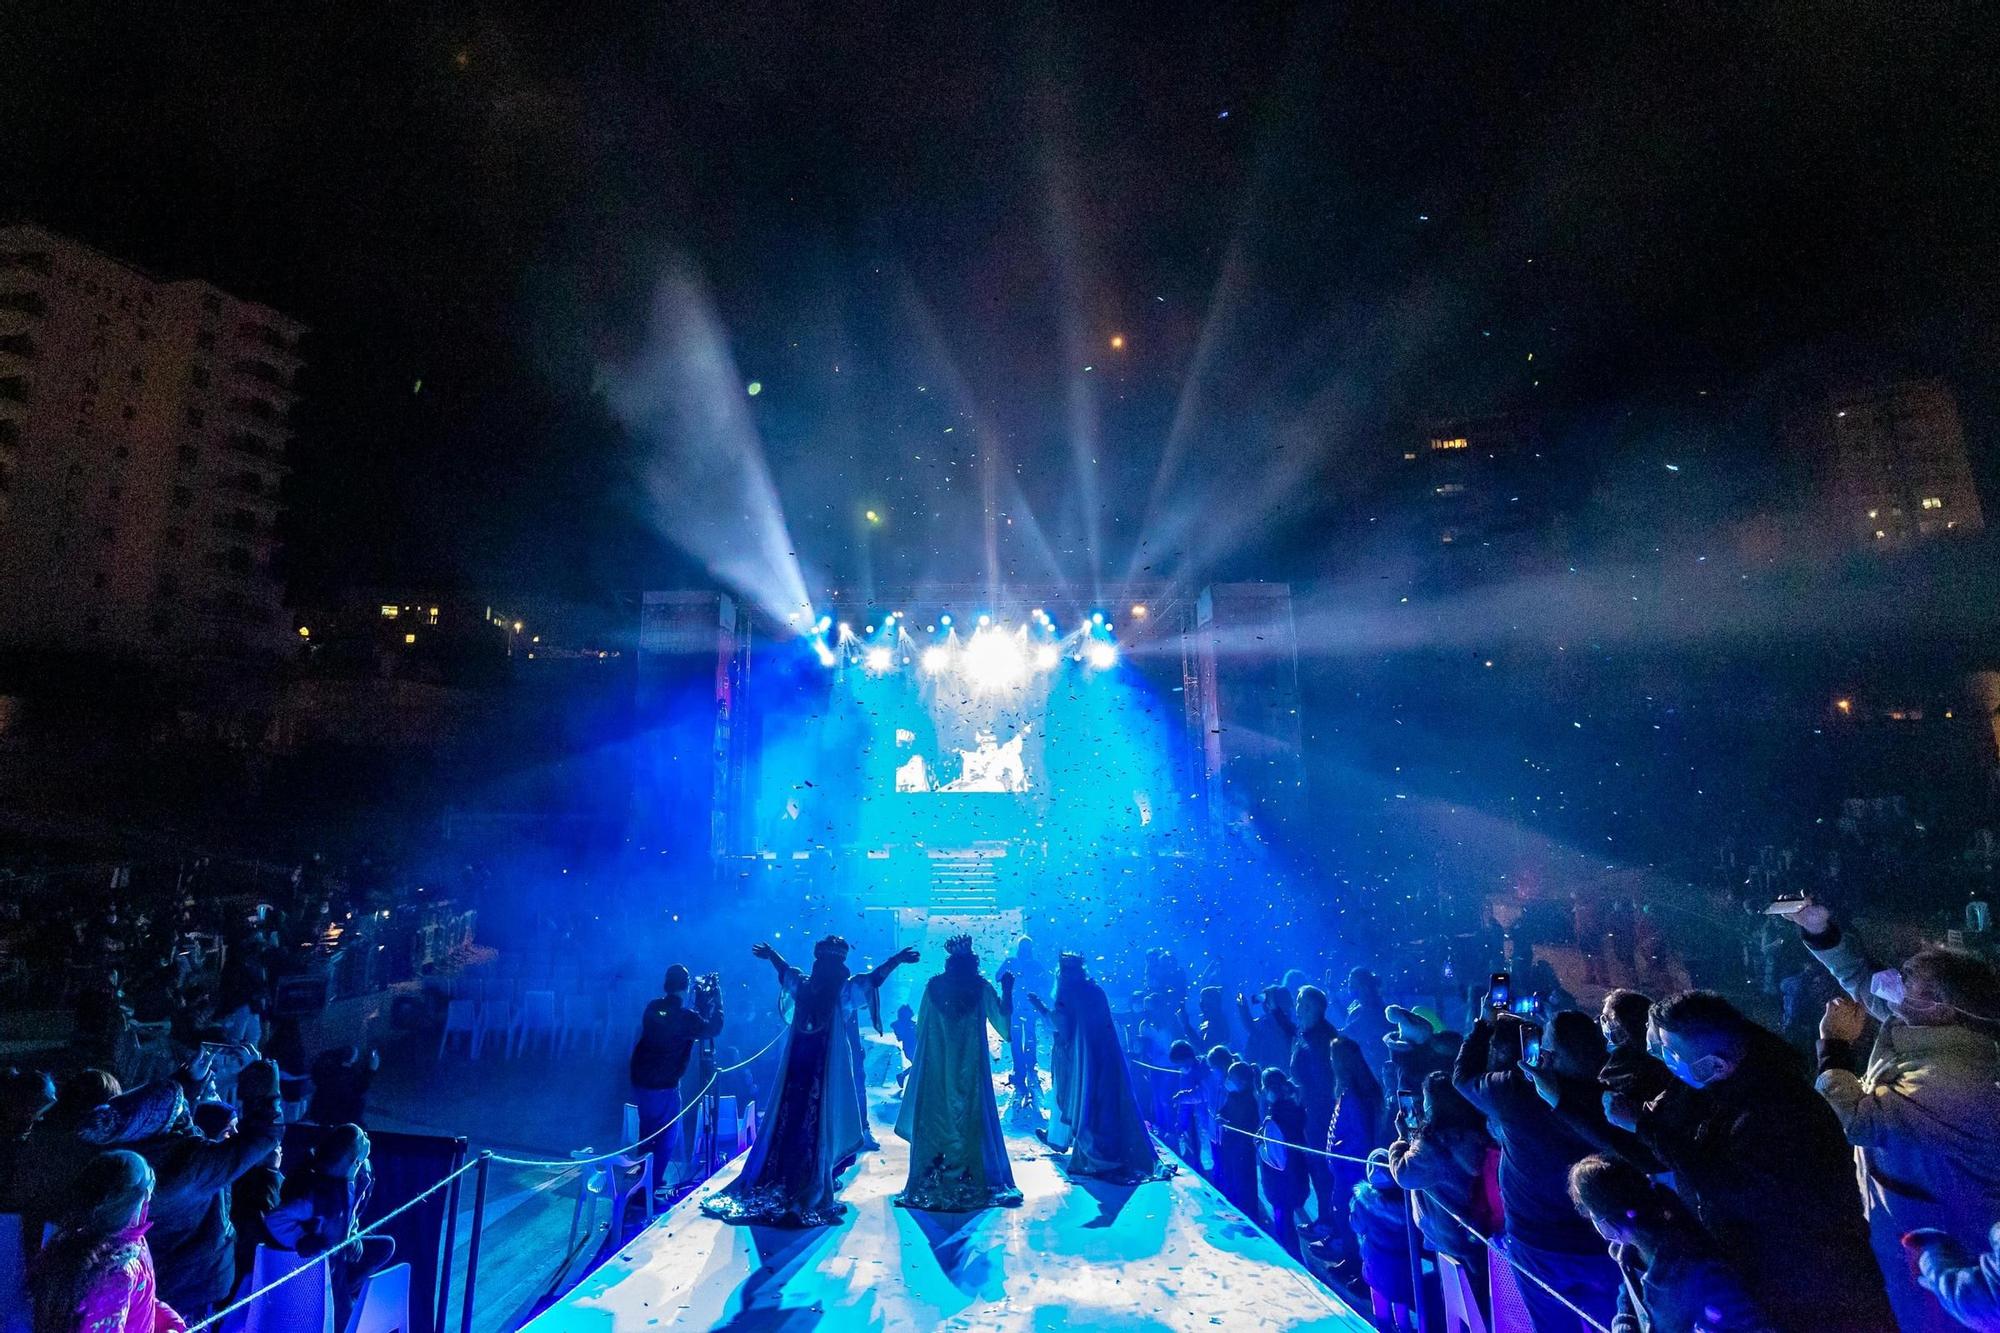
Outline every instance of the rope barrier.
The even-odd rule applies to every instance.
[[[341,1242],[323,1251],[298,1267],[188,1328],[185,1333],[203,1333],[281,1286],[331,1260],[334,1255],[364,1239],[478,1166],[481,1160],[476,1158],[463,1164],[406,1202]]]
[[[1426,1192],[1426,1203],[1436,1207],[1491,1250],[1500,1254],[1513,1269],[1542,1289],[1599,1333],[1611,1333],[1608,1328],[1576,1305],[1539,1276],[1522,1266],[1506,1249]],[[1331,1159],[1367,1165],[1366,1159],[1287,1142],[1225,1124],[1223,1128],[1242,1136]]]
[[[1286,1148],[1304,1152],[1331,1159],[1365,1166],[1369,1165],[1369,1159],[1305,1146],[1251,1132],[1225,1123],[1221,1127],[1233,1133]]]
[[[1183,1069],[1168,1067],[1157,1066],[1128,1055],[1127,1058],[1129,1063],[1153,1072],[1174,1075],[1184,1075],[1188,1072]]]
[[[782,1028],[765,1046],[745,1060],[714,1070],[702,1087],[671,1119],[633,1143],[609,1152],[581,1158],[527,1158],[492,1153],[492,1161],[512,1166],[532,1168],[562,1168],[585,1167],[629,1156],[663,1134],[700,1105],[711,1087],[721,1075],[742,1069],[762,1058],[785,1034],[788,1029]]]

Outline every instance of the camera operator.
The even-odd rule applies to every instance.
[[[693,1007],[687,1001],[691,973],[684,965],[674,964],[665,973],[662,996],[650,1002],[642,1014],[640,1035],[630,1058],[630,1076],[639,1113],[641,1136],[653,1136],[671,1121],[673,1125],[649,1140],[656,1189],[667,1190],[666,1170],[680,1160],[683,1135],[677,1118],[682,1108],[681,1082],[686,1074],[697,1043],[709,1044],[721,1031],[724,1020],[719,980],[714,973],[706,974],[695,987]]]

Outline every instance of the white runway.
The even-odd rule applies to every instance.
[[[887,1126],[880,1103],[873,1108],[881,1151],[865,1155],[840,1192],[849,1214],[840,1227],[804,1232],[734,1228],[700,1214],[699,1201],[734,1178],[737,1162],[648,1228],[573,1292],[526,1327],[534,1333],[639,1333],[665,1329],[788,1330],[1241,1330],[1247,1333],[1307,1330],[1366,1333],[1371,1323],[1315,1281],[1192,1172],[1135,1188],[1072,1184],[1033,1136],[1009,1136],[1014,1174],[1027,1199],[1021,1208],[962,1215],[913,1213],[890,1203],[904,1182],[908,1145]]]

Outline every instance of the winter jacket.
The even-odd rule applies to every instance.
[[[1604,1244],[1568,1198],[1569,1168],[1593,1151],[1593,1146],[1577,1134],[1544,1102],[1526,1072],[1515,1065],[1495,1072],[1488,1069],[1493,1026],[1482,1019],[1464,1041],[1454,1066],[1453,1083],[1458,1092],[1487,1116],[1489,1128],[1501,1147],[1500,1187],[1508,1234],[1532,1247],[1569,1254],[1601,1255]]]
[[[1910,1230],[1936,1228],[1968,1247],[1979,1245],[2000,1213],[2000,1048],[1992,1039],[1961,1025],[1914,1026],[1899,1019],[1868,989],[1875,965],[1836,929],[1808,941],[1818,959],[1852,996],[1882,1022],[1862,1075],[1852,1074],[1846,1043],[1824,1042],[1817,1088],[1837,1115],[1852,1146],[1872,1243],[1904,1333],[1928,1333],[1953,1327],[1935,1301],[1923,1290],[1903,1259],[1900,1238]]]
[[[67,1276],[44,1270],[35,1274],[34,1333],[179,1333],[187,1327],[184,1320],[157,1295],[154,1266],[142,1226],[114,1238],[88,1254],[80,1281],[67,1280]],[[60,1245],[44,1252],[40,1262],[46,1264],[62,1252]]]
[[[1299,1091],[1299,1099],[1304,1108],[1309,1133],[1315,1129],[1323,1135],[1335,1101],[1334,1075],[1330,1052],[1331,1042],[1341,1035],[1329,1022],[1322,1021],[1297,1029],[1290,1049],[1289,1072]]]
[[[1622,1247],[1616,1255],[1622,1278],[1612,1333],[1753,1333],[1772,1333],[1772,1326],[1738,1277],[1690,1223],[1687,1234],[1669,1237],[1656,1250],[1648,1262],[1631,1246]]]
[[[2000,1223],[1996,1223],[1988,1234],[1986,1252],[1975,1258],[1953,1238],[1936,1232],[1925,1234],[1917,1255],[1920,1284],[1959,1325],[1986,1333],[2000,1333]]]
[[[1742,1271],[1753,1295],[1781,1333],[1892,1333],[1895,1327],[1868,1238],[1852,1173],[1849,1151],[1836,1116],[1798,1071],[1796,1054],[1775,1035],[1758,1030],[1738,1067],[1729,1076],[1697,1090],[1677,1080],[1637,1111],[1636,1130],[1719,1247]]]
[[[1398,1186],[1415,1194],[1417,1225],[1432,1248],[1463,1261],[1473,1261],[1484,1255],[1485,1245],[1453,1219],[1452,1214],[1491,1233],[1499,1228],[1493,1219],[1484,1215],[1481,1179],[1489,1144],[1475,1129],[1454,1133],[1425,1129],[1412,1140],[1399,1140],[1388,1148],[1392,1174]]]
[[[103,1146],[129,1148],[147,1159],[156,1173],[157,1183],[151,1207],[151,1242],[163,1276],[160,1295],[178,1309],[201,1310],[225,1298],[235,1278],[235,1234],[230,1215],[230,1188],[236,1180],[269,1157],[282,1144],[283,1124],[273,1077],[271,1091],[253,1094],[239,1084],[242,1101],[237,1135],[220,1142],[211,1142],[190,1131],[174,1130],[135,1139],[119,1135],[103,1141]]]
[[[282,1184],[280,1205],[265,1216],[265,1224],[277,1245],[310,1258],[353,1237],[372,1191],[372,1168],[364,1161],[352,1179],[311,1169],[287,1176]]]

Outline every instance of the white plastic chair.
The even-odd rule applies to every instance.
[[[23,1237],[24,1218],[19,1214],[0,1214],[0,1333],[28,1333],[33,1319],[26,1284],[27,1253]]]
[[[402,1263],[392,1265],[372,1275],[364,1282],[343,1333],[407,1333],[410,1328],[409,1306],[410,1300],[411,1264]]]
[[[503,1054],[511,1055],[516,1021],[514,1007],[508,999],[488,999],[480,1002],[478,1009],[478,1024],[473,1046],[473,1054],[477,1058],[488,1038],[497,1037]]]
[[[1444,1308],[1446,1333],[1489,1333],[1485,1318],[1470,1277],[1463,1264],[1450,1256],[1439,1253],[1436,1258]],[[1493,1261],[1504,1264],[1504,1259]]]
[[[556,994],[553,990],[531,990],[524,993],[520,1012],[515,1025],[515,1054],[520,1054],[534,1038],[540,1037],[552,1055],[559,1045],[560,1031],[557,1017]]]
[[[581,994],[572,992],[564,995],[562,1032],[559,1044],[561,1049],[570,1049],[583,1039],[588,1038],[591,1051],[602,1052],[608,1043],[608,1010],[603,995]]]
[[[741,1121],[741,1128],[737,1145],[738,1151],[745,1150],[754,1144],[757,1136],[757,1103],[753,1100],[746,1103]]]
[[[476,1056],[479,1038],[478,1005],[474,1000],[467,998],[448,1001],[444,1028],[438,1050],[438,1058],[442,1060],[454,1034],[465,1037],[468,1056]]]
[[[640,1136],[640,1123],[638,1109],[635,1103],[625,1103],[622,1110],[621,1129],[621,1142],[628,1144],[636,1142]]]
[[[635,1193],[643,1195],[648,1222],[653,1217],[650,1158],[620,1157],[586,1166],[581,1170],[568,1247],[573,1250],[579,1230],[595,1231],[597,1205],[601,1201],[609,1205],[608,1226],[613,1233],[620,1233],[630,1201]],[[572,1157],[584,1158],[592,1155],[588,1148],[573,1152]]]
[[[333,1306],[328,1263],[315,1264],[316,1272],[287,1282],[253,1302],[246,1310],[245,1333],[333,1333]],[[258,1290],[310,1262],[298,1254],[259,1245],[252,1270],[251,1291]]]

